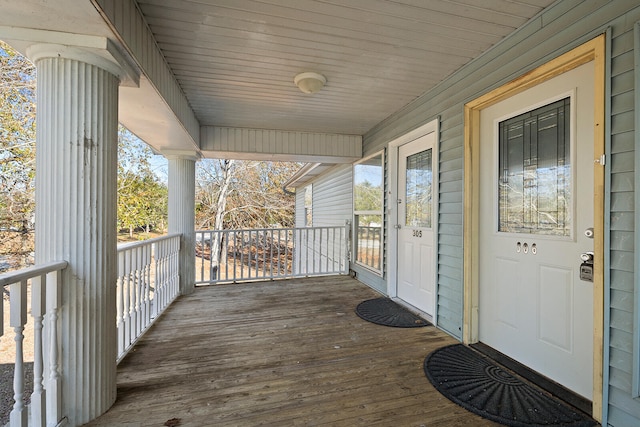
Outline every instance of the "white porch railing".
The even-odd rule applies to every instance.
[[[218,230],[196,231],[196,284],[232,283],[237,282],[318,275],[347,274],[349,270],[349,233],[350,227],[348,223],[344,226],[256,229]]]
[[[176,297],[179,293],[179,264],[180,234],[175,234],[139,242],[118,245],[118,274],[116,298],[117,310],[118,362],[122,359],[155,320]]]
[[[10,416],[9,426],[26,426],[29,417],[33,426],[57,425],[61,418],[61,385],[58,319],[61,302],[61,272],[67,265],[66,261],[43,264],[0,275],[0,286],[9,292],[9,322],[14,334],[15,346],[15,359],[13,384],[14,396],[14,404]],[[24,332],[28,321],[28,291],[30,287],[31,315],[33,326],[33,391],[30,396],[30,415],[25,404],[24,388],[25,382]],[[0,337],[4,332],[4,302],[0,307]]]

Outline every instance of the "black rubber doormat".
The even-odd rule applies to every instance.
[[[435,388],[446,397],[464,408],[483,417],[508,426],[522,427],[529,426],[564,426],[579,427],[596,426],[597,422],[510,373],[491,360],[466,346],[459,344],[435,350],[424,360],[424,372]]]
[[[364,301],[357,306],[355,311],[358,316],[365,320],[376,324],[393,327],[407,328],[428,326],[432,324],[402,307],[388,298],[382,297]]]

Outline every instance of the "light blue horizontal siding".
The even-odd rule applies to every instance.
[[[462,268],[463,238],[462,217],[463,213],[464,103],[469,101],[507,82],[610,29],[611,39],[611,73],[609,81],[611,92],[610,174],[607,178],[610,189],[610,215],[605,221],[610,224],[609,237],[610,281],[611,285],[609,314],[611,321],[609,333],[611,357],[609,393],[609,422],[613,425],[640,425],[640,402],[631,397],[631,374],[634,361],[630,340],[640,332],[633,322],[635,294],[634,277],[636,267],[635,244],[636,191],[635,150],[637,135],[635,124],[636,95],[634,89],[636,74],[633,51],[634,47],[633,24],[640,19],[640,8],[630,1],[590,1],[569,0],[556,3],[519,31],[415,101],[374,128],[364,136],[364,155],[377,151],[396,138],[440,116],[440,168],[438,278],[438,325],[458,338],[462,336],[462,303],[463,279]]]
[[[639,363],[637,351],[633,349],[634,338],[640,331],[634,323],[637,296],[635,243],[636,239],[636,207],[638,202],[635,198],[637,175],[635,162],[637,133],[635,119],[635,110],[639,107],[634,86],[638,71],[635,67],[636,55],[633,49],[640,49],[640,40],[635,40],[634,23],[640,19],[640,10],[637,8],[611,23],[611,58],[609,82],[611,94],[610,139],[611,164],[610,169],[610,218],[611,228],[609,239],[610,274],[608,300],[609,365],[607,391],[609,399],[607,420],[610,425],[621,426],[640,425],[640,400],[632,396],[634,367]]]
[[[296,188],[295,197],[295,227],[305,227],[305,187]]]

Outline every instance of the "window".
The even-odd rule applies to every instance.
[[[313,223],[313,217],[312,213],[313,201],[312,184],[305,187],[304,200],[305,224],[306,227],[311,227]]]
[[[571,236],[571,178],[569,133],[570,129],[570,97],[499,123],[499,231],[531,234],[561,236]]]
[[[383,222],[383,182],[384,178],[383,159],[383,153],[380,152],[354,165],[353,175],[354,179],[354,246],[355,262],[382,274]]]

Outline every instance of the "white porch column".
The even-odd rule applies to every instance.
[[[165,155],[168,160],[168,233],[181,233],[180,264],[180,293],[184,295],[192,293],[195,288],[195,162],[198,156],[194,155]]]
[[[26,51],[37,67],[36,218],[36,259],[38,263],[63,259],[69,263],[62,280],[61,340],[62,412],[72,426],[83,424],[105,412],[116,399],[116,307],[115,292],[117,261],[116,252],[116,221],[118,88],[117,65],[87,50],[55,45],[33,45]]]

